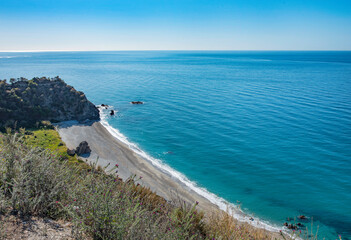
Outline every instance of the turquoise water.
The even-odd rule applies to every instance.
[[[14,77],[59,76],[79,90],[84,91],[89,99],[96,104],[106,103],[113,106],[118,112],[116,116],[108,119],[109,124],[117,129],[151,156],[160,160],[185,175],[192,181],[232,203],[240,202],[243,211],[281,227],[286,218],[303,214],[313,218],[314,232],[319,224],[319,236],[334,240],[339,233],[345,239],[351,239],[351,52],[171,52],[80,52],[34,53],[0,53],[0,79]],[[144,101],[145,105],[132,105],[128,103],[134,100]]]

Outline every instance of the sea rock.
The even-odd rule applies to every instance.
[[[132,101],[131,104],[143,104],[143,102],[141,101]]]
[[[67,149],[67,154],[70,156],[74,156],[76,152],[76,150],[74,149]]]
[[[77,155],[81,156],[79,155],[90,153],[91,151],[90,147],[89,147],[87,142],[85,141],[84,141],[80,143],[78,147],[77,147],[75,151],[77,154]]]
[[[115,113],[114,110],[111,110],[110,114],[112,117]]]

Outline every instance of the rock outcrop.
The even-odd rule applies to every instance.
[[[34,78],[31,80],[21,78],[17,80],[12,79],[10,80],[11,84],[7,83],[6,80],[0,80],[0,127],[13,124],[16,120],[18,126],[31,126],[37,122],[45,120],[55,122],[71,120],[76,120],[81,121],[88,120],[99,120],[99,112],[95,105],[89,101],[87,99],[83,92],[77,91],[73,87],[68,85],[58,77],[52,78],[53,79],[42,77],[44,78]]]
[[[75,149],[67,149],[67,154],[70,156],[74,156],[76,152]]]
[[[77,148],[76,147],[75,153],[80,156],[81,155],[85,154],[89,154],[91,151],[91,150],[87,142],[86,141],[82,141],[84,142],[81,142]]]

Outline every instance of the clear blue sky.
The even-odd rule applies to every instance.
[[[161,50],[351,50],[351,0],[126,0],[122,1],[118,0],[0,0],[0,51],[21,50]]]

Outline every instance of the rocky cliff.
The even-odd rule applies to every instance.
[[[72,120],[84,121],[85,120],[99,120],[99,112],[95,105],[89,101],[87,99],[83,92],[77,91],[71,86],[67,85],[64,81],[57,77],[51,79],[43,77],[44,78],[35,78],[28,80],[23,78],[15,80],[11,79],[9,84],[4,80],[0,81],[0,127],[12,126],[16,121],[18,126],[23,126],[27,127],[32,125],[39,121],[47,120],[54,122]]]

